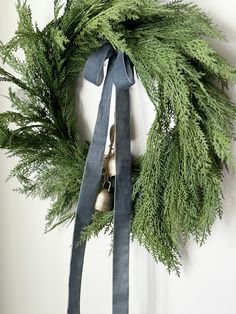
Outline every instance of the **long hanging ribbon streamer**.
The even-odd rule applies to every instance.
[[[79,245],[78,244],[82,230],[90,224],[94,210],[94,206],[98,191],[102,174],[104,154],[108,129],[112,88],[113,82],[116,87],[116,141],[115,145],[116,149],[116,169],[115,192],[114,229],[113,254],[113,314],[128,314],[129,310],[129,252],[130,230],[131,202],[131,164],[130,141],[130,122],[129,99],[129,87],[134,84],[133,68],[129,59],[124,53],[115,51],[110,44],[106,44],[89,57],[85,67],[84,76],[87,80],[97,85],[101,84],[104,78],[103,66],[106,59],[109,59],[108,67],[98,111],[97,119],[93,136],[90,146],[86,162],[75,219],[69,285],[69,297],[68,314],[80,314],[80,303],[82,274],[86,242]]]

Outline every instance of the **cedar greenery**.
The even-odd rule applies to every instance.
[[[13,38],[8,43],[0,45],[0,54],[3,61],[11,67],[15,75],[0,67],[0,80],[16,84],[21,89],[20,94],[9,89],[9,98],[14,110],[0,113],[0,147],[8,151],[8,156],[16,156],[20,159],[10,175],[17,177],[21,184],[21,191],[32,196],[49,197],[53,200],[48,212],[46,229],[50,230],[59,224],[73,220],[75,207],[78,198],[88,146],[79,136],[75,117],[74,93],[75,85],[89,55],[105,41],[109,41],[115,48],[126,52],[134,64],[136,71],[156,109],[156,116],[149,133],[146,150],[134,172],[132,236],[145,246],[155,259],[164,263],[169,270],[179,271],[180,243],[192,237],[201,245],[209,235],[214,219],[222,214],[222,167],[232,165],[231,141],[233,136],[233,124],[236,112],[233,104],[225,91],[228,81],[236,82],[236,73],[234,68],[211,48],[205,38],[224,41],[224,37],[207,16],[194,4],[187,4],[180,1],[164,4],[158,0],[68,0],[64,9],[59,0],[54,0],[54,19],[42,30],[33,24],[30,8],[27,3],[18,1],[17,10],[19,15],[18,28]],[[92,223],[84,231],[82,239],[97,235],[104,227],[107,232],[112,232],[112,213],[95,213]],[[24,60],[17,59],[16,53],[19,49],[24,51]]]

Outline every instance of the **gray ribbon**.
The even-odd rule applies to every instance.
[[[84,228],[90,224],[92,217],[102,174],[104,154],[108,129],[112,88],[113,82],[116,87],[116,113],[115,117],[116,137],[115,147],[116,151],[115,207],[114,212],[114,230],[113,253],[113,314],[128,314],[129,308],[129,253],[130,231],[131,203],[131,164],[130,141],[130,120],[129,97],[129,87],[134,84],[133,68],[129,59],[124,53],[115,51],[109,43],[100,48],[89,57],[85,66],[84,77],[89,81],[99,86],[103,82],[104,76],[103,66],[106,59],[109,59],[108,67],[100,103],[93,137],[90,145],[85,167],[76,214],[73,241],[69,283],[69,297],[68,314],[80,314],[80,303],[82,274],[86,242],[82,244],[78,245],[81,233]]]

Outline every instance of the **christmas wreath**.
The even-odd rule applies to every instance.
[[[75,88],[78,77],[83,70],[88,57],[107,42],[116,50],[122,51],[129,57],[155,108],[156,115],[148,136],[145,155],[134,158],[132,168],[133,193],[132,198],[132,237],[137,240],[158,260],[165,264],[169,270],[179,271],[180,243],[193,237],[199,244],[203,243],[209,234],[215,219],[222,214],[222,169],[232,164],[231,142],[233,137],[233,124],[235,117],[235,108],[227,93],[227,81],[236,82],[236,73],[234,68],[211,48],[209,40],[224,40],[225,38],[208,17],[195,5],[176,1],[166,4],[156,0],[68,0],[64,8],[60,1],[55,0],[53,20],[42,30],[33,24],[30,8],[27,3],[18,1],[17,10],[19,15],[18,28],[13,38],[8,43],[0,45],[0,54],[3,61],[14,70],[15,75],[0,67],[0,80],[13,83],[19,87],[21,92],[9,88],[9,98],[14,110],[0,113],[0,147],[8,151],[8,156],[19,156],[18,163],[10,174],[20,180],[22,193],[43,198],[52,198],[52,204],[48,211],[46,230],[50,230],[62,223],[72,221],[75,216],[75,205],[78,199],[89,143],[82,140],[78,131],[75,110]],[[113,226],[113,211],[100,212],[95,210],[91,224],[85,228],[81,236],[81,241],[96,235],[102,230],[112,234]],[[19,50],[24,52],[24,59],[19,59],[15,53]]]

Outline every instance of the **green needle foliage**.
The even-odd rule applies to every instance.
[[[64,8],[59,1],[55,0],[54,19],[42,30],[33,24],[30,8],[27,3],[18,1],[17,8],[19,16],[18,27],[14,37],[8,43],[0,45],[0,54],[3,62],[11,67],[13,74],[0,67],[0,80],[9,82],[18,86],[20,93],[9,89],[9,97],[13,110],[0,114],[0,147],[8,152],[8,156],[16,156],[20,159],[10,175],[17,177],[21,184],[21,191],[29,195],[53,199],[47,215],[47,230],[73,219],[80,188],[86,156],[89,144],[82,141],[77,131],[74,99],[76,82],[83,69],[88,56],[98,48],[105,41],[109,41],[115,49],[125,51],[134,64],[136,71],[156,109],[156,117],[149,133],[146,151],[133,171],[134,188],[133,193],[132,237],[145,246],[155,259],[164,263],[169,270],[179,271],[180,243],[192,237],[200,244],[205,241],[217,216],[222,215],[222,168],[232,164],[232,154],[231,145],[236,109],[227,94],[227,81],[236,82],[236,73],[234,68],[211,48],[207,40],[224,40],[224,37],[211,21],[196,5],[183,3],[179,0],[165,5],[158,0],[68,0]],[[113,213],[95,213],[91,224],[83,231],[82,240],[98,234],[103,229],[110,233],[112,229]],[[24,60],[18,60],[17,50],[24,51]]]

